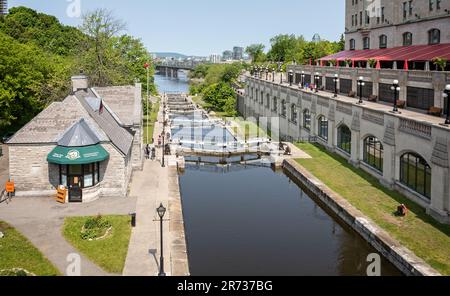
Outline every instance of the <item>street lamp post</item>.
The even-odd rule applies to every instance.
[[[304,89],[305,85],[305,73],[303,70],[301,73],[301,79],[302,89]]]
[[[358,104],[363,104],[362,95],[363,87],[365,84],[366,83],[362,80],[364,79],[361,75],[358,79],[357,84],[359,88],[359,99]]]
[[[268,80],[268,75],[269,71],[268,67],[265,68],[266,76],[266,80]]]
[[[394,91],[394,97],[393,112],[397,113],[398,111],[397,103],[398,93],[400,91],[399,82],[398,80],[394,80],[393,83],[392,87],[391,85],[391,90]]]
[[[289,83],[291,87],[293,83],[293,70],[289,70]]]
[[[276,69],[272,68],[272,82],[275,82],[275,70]]]
[[[147,86],[146,111],[146,117],[147,135],[146,133],[147,139],[146,144],[150,143],[149,142],[149,134],[148,121],[149,120],[148,116],[150,116],[149,111],[149,64],[145,62],[144,67],[146,69],[147,79]]]
[[[444,98],[447,98],[447,112],[445,124],[448,125],[450,125],[450,84],[447,84],[444,91]]]
[[[165,214],[166,210],[166,209],[161,203],[159,207],[156,209],[159,217],[160,217],[160,268],[158,276],[166,276],[165,272],[164,271],[164,266],[163,247],[163,218]]]
[[[317,93],[319,92],[319,88],[320,74],[321,73],[317,72],[315,74],[315,81],[316,87],[315,92]]]
[[[281,69],[280,71],[280,84],[284,83],[283,82],[283,73]]]
[[[333,79],[334,83],[334,96],[336,99],[338,91],[337,86],[339,79],[339,78],[338,74],[335,74]]]

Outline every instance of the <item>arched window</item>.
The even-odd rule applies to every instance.
[[[370,49],[370,38],[368,37],[364,37],[363,40],[363,49]]]
[[[432,197],[431,196],[431,168],[425,160],[419,155],[415,153],[407,153],[401,156],[400,163],[400,182],[416,192],[428,198]]]
[[[309,131],[311,128],[311,115],[309,110],[307,109],[306,108],[303,112],[303,127],[307,130]]]
[[[438,29],[430,29],[428,33],[429,43],[430,45],[435,44],[439,44],[440,42],[440,30]]]
[[[282,100],[281,105],[281,116],[286,117],[287,112],[286,101],[284,100]]]
[[[411,32],[407,32],[403,33],[403,46],[411,46],[412,44],[413,39],[412,41],[413,36]]]
[[[328,140],[328,119],[324,116],[320,116],[318,119],[318,136],[323,139],[326,140]]]
[[[349,154],[351,154],[351,130],[345,125],[341,125],[338,129],[338,143],[337,143],[339,148]]]
[[[356,46],[355,41],[355,39],[350,39],[349,44],[350,42],[350,50],[355,50]]]
[[[387,48],[387,36],[385,35],[380,35],[379,38],[379,48],[382,49]]]
[[[383,172],[383,163],[384,149],[382,144],[380,140],[377,138],[373,136],[369,136],[364,139],[364,143],[363,160],[366,164],[375,169],[381,172]]]
[[[264,104],[264,93],[265,92],[261,91],[260,102],[261,106],[262,105]]]
[[[273,100],[273,111],[276,112],[277,112],[278,108],[278,101],[276,97],[274,97]]]
[[[297,123],[297,118],[298,114],[297,113],[297,106],[294,104],[292,104],[291,107],[291,120],[293,123]]]
[[[266,96],[266,108],[269,109],[270,109],[270,96],[268,93]]]

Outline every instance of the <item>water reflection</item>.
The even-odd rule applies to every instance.
[[[160,75],[154,75],[154,81],[157,88],[158,92],[162,93],[179,92],[188,93],[189,91],[189,82],[186,74],[184,74],[180,70],[178,78],[171,78],[166,76]]]
[[[192,166],[188,165],[180,180],[190,268],[192,275],[366,275],[367,255],[376,251],[348,227],[338,221],[323,209],[282,172],[275,172],[268,168],[233,164],[234,169],[228,169],[221,173],[212,173],[207,170],[200,170],[197,165]],[[382,275],[397,275],[401,274],[389,263],[382,258]]]

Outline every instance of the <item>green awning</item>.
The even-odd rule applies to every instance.
[[[98,145],[94,145],[82,147],[67,147],[57,146],[49,153],[47,158],[48,162],[56,164],[72,165],[85,164],[100,162],[108,158],[109,154],[101,145],[97,144]]]

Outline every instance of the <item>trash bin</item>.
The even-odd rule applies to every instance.
[[[134,227],[136,226],[136,213],[130,213],[131,219],[131,226]]]

